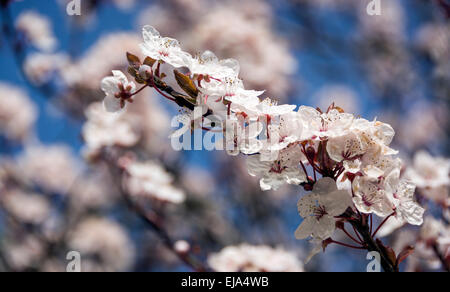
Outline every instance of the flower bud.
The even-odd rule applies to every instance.
[[[152,70],[150,66],[146,65],[141,65],[139,69],[139,75],[143,80],[147,80],[150,79],[151,75],[151,70]]]

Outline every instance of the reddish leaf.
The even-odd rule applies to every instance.
[[[127,58],[129,65],[137,69],[141,66],[141,64],[140,59],[136,56],[128,52],[127,53]]]
[[[388,257],[389,261],[394,265],[397,261],[397,259],[396,255],[394,251],[391,247],[385,246],[380,239],[376,239],[376,241],[379,246]]]
[[[397,259],[396,266],[397,267],[409,256],[414,253],[414,249],[416,249],[412,246],[408,246],[398,255]]]

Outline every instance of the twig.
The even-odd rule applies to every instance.
[[[386,217],[383,221],[378,227],[374,233],[373,232],[372,237],[375,237],[377,233],[380,229],[388,220],[390,218],[394,215],[395,215],[395,212],[392,213],[392,214]]]
[[[435,254],[439,259],[442,265],[446,272],[450,272],[450,264],[441,253],[437,244],[435,242],[432,246],[432,248]]]

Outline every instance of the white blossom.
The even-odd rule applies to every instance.
[[[162,37],[156,29],[151,26],[146,25],[143,29],[143,34],[144,42],[141,46],[142,51],[144,55],[148,56],[156,60],[160,60],[165,62],[171,65],[176,68],[182,67],[186,67],[190,65],[192,57],[188,53],[181,51],[180,45],[178,41],[174,39],[166,37]]]
[[[272,248],[268,246],[254,246],[246,244],[243,244],[238,246],[229,246],[225,248],[219,253],[210,255],[208,258],[208,263],[215,271],[222,272],[304,272],[303,264],[299,261],[294,253],[286,251],[281,248]]]
[[[260,154],[248,156],[247,161],[249,175],[262,177],[260,180],[260,185],[262,190],[266,191],[271,189],[276,190],[286,183],[289,184],[299,185],[301,183],[306,181],[306,175],[299,167],[299,161],[304,158],[299,147],[295,147],[288,148],[280,152],[278,159],[271,161],[265,161],[265,158]]]
[[[114,115],[107,112],[104,108],[101,103],[93,103],[87,108],[86,112],[87,122],[83,125],[82,134],[86,144],[87,150],[94,152],[99,150],[104,147],[115,146],[129,147],[135,145],[138,141],[140,137],[138,129],[136,125],[137,121],[132,117],[119,113]]]
[[[136,86],[134,82],[129,82],[126,76],[120,71],[115,70],[111,72],[113,73],[113,77],[106,77],[102,80],[101,85],[101,89],[105,92],[106,96],[103,103],[105,108],[108,112],[118,112],[126,106],[126,102],[132,101],[132,94],[136,91]]]
[[[0,98],[2,101],[2,105],[0,108],[0,132],[8,138],[14,140],[24,140],[30,136],[32,132],[32,129],[37,118],[37,109],[25,92],[20,89],[9,84],[3,83],[0,82]]]
[[[352,205],[350,194],[345,190],[338,190],[336,183],[332,178],[322,178],[315,183],[312,193],[301,198],[298,203],[298,210],[300,215],[304,220],[295,232],[296,239],[304,239],[310,236],[324,240],[332,236],[335,230],[335,225],[336,221],[334,217],[341,215]]]
[[[47,18],[36,12],[32,11],[26,11],[19,15],[15,25],[18,30],[25,34],[28,40],[36,47],[41,50],[48,52],[54,50],[57,45],[57,41],[53,34],[51,24]]]
[[[423,217],[425,210],[416,202],[414,200],[415,185],[407,181],[402,181],[398,184],[397,188],[393,190],[393,201],[396,207],[396,217],[413,225],[422,225],[423,221]]]
[[[407,177],[419,187],[422,188],[435,188],[443,186],[450,186],[450,159],[447,159],[439,157],[433,157],[428,153],[424,151],[420,151],[415,154],[413,163],[413,167],[407,169],[405,176]]]
[[[125,178],[125,186],[132,196],[142,196],[151,198],[165,202],[170,202],[176,204],[182,203],[185,199],[185,195],[183,191],[177,188],[172,185],[174,178],[156,162],[148,161],[146,162],[133,162],[128,165],[126,169],[128,174]]]
[[[124,271],[130,268],[135,256],[135,250],[131,240],[122,226],[108,219],[92,217],[84,218],[70,233],[68,240],[69,247],[73,250],[79,251],[84,256],[90,255],[92,259],[88,257],[81,261],[81,270],[84,272],[92,271],[93,272],[101,272]]]

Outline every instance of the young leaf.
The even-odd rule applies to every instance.
[[[128,52],[127,53],[127,58],[129,65],[137,69],[139,68],[141,64],[140,59],[136,56]]]
[[[199,93],[199,91],[192,80],[187,76],[186,75],[181,73],[176,70],[174,70],[174,72],[175,78],[178,84],[183,90],[185,92],[191,97],[195,99],[196,99]]]
[[[150,58],[152,57],[146,57],[143,64],[146,65],[151,66],[149,67],[153,67],[153,66],[156,61],[157,60]]]
[[[408,246],[398,255],[396,265],[397,269],[399,265],[409,256],[414,253],[415,248],[412,246]]]
[[[383,249],[384,252],[388,257],[389,260],[394,266],[397,261],[397,259],[396,255],[394,251],[391,247],[385,246],[380,239],[376,239],[377,244],[379,245],[381,249]]]

